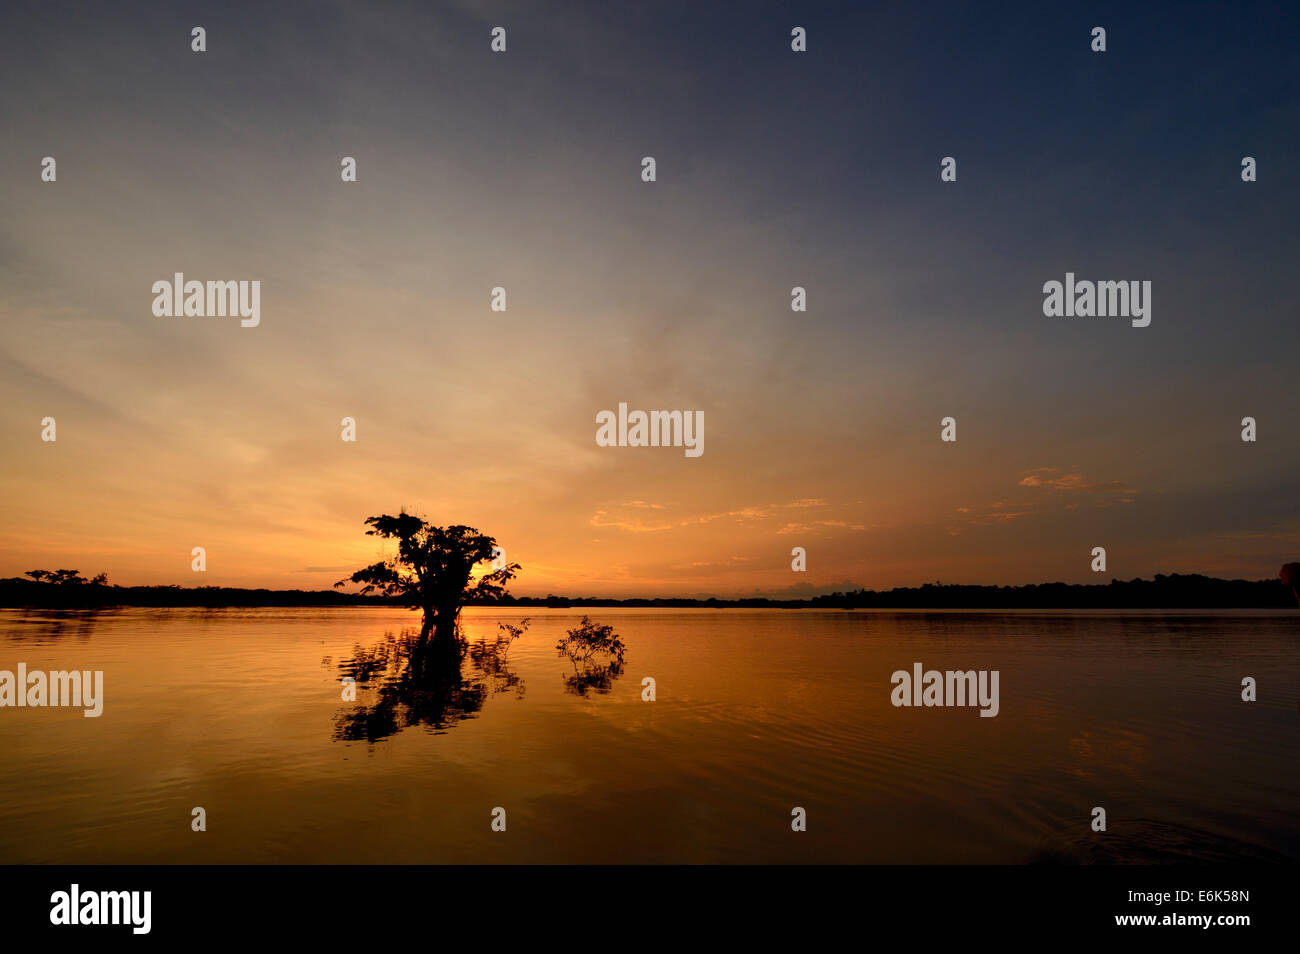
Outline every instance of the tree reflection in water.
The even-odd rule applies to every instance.
[[[507,666],[510,644],[527,628],[527,619],[517,627],[501,623],[496,639],[481,639],[471,643],[459,638],[441,641],[428,639],[428,633],[412,627],[395,636],[390,632],[374,647],[356,646],[351,657],[338,663],[340,679],[354,678],[359,696],[357,704],[336,716],[334,735],[336,740],[378,742],[412,726],[422,726],[439,734],[478,712],[490,695],[509,691],[522,698],[525,688],[523,680]],[[363,700],[360,695],[373,690],[374,699]]]
[[[611,625],[596,624],[584,615],[578,627],[569,630],[557,644],[558,654],[572,663],[574,672],[564,677],[565,691],[585,697],[589,692],[608,693],[614,682],[622,673],[626,647]]]

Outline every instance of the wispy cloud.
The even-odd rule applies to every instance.
[[[1118,480],[1108,481],[1092,480],[1079,473],[1063,473],[1059,468],[1049,467],[1041,467],[1027,473],[1019,482],[1018,486],[1029,488],[1046,488],[1058,491],[1077,493],[1133,496],[1138,492]]]
[[[958,535],[963,528],[1001,525],[1025,518],[1056,511],[1070,511],[1080,509],[1082,500],[1094,508],[1108,508],[1116,503],[1133,504],[1139,491],[1118,480],[1103,481],[1091,479],[1077,472],[1067,472],[1055,467],[1040,467],[1024,473],[1015,486],[1030,491],[981,506],[964,506],[956,508],[958,518],[949,528],[949,535]]]
[[[650,532],[658,532],[673,529],[676,525],[670,522],[664,523],[653,523],[630,518],[621,519],[612,515],[607,510],[597,510],[590,520],[590,526],[605,527],[637,533]]]
[[[592,526],[613,528],[634,532],[658,532],[679,528],[695,527],[720,522],[733,522],[739,525],[781,519],[786,512],[793,510],[804,511],[831,508],[830,504],[823,498],[802,498],[785,503],[773,503],[670,517],[666,515],[656,519],[646,519],[638,515],[652,509],[657,515],[672,509],[669,505],[634,500],[606,509],[597,510],[590,520]],[[815,531],[830,528],[841,528],[860,532],[869,528],[865,525],[840,519],[826,518],[822,519],[786,523],[774,532],[778,534]]]
[[[775,532],[779,535],[795,533],[814,533],[827,528],[841,528],[856,532],[862,532],[868,530],[868,526],[840,520],[819,520],[808,522],[796,522],[788,523]]]

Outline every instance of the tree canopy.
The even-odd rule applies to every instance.
[[[30,577],[37,582],[63,586],[91,585],[96,586],[107,586],[107,574],[101,573],[90,579],[83,578],[78,570],[64,569],[58,570],[34,570],[26,571],[25,575]]]
[[[394,556],[359,570],[334,585],[340,587],[350,582],[362,584],[361,594],[377,593],[401,599],[406,605],[423,610],[426,630],[432,628],[435,639],[453,637],[460,608],[469,600],[496,600],[506,594],[505,586],[520,568],[518,564],[506,564],[494,538],[465,525],[435,526],[416,516],[402,512],[397,516],[385,514],[366,518],[367,534],[397,541],[397,551]],[[494,563],[494,568],[474,581],[473,571],[480,563]]]

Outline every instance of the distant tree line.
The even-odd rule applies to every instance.
[[[1290,588],[1278,580],[1225,580],[1197,574],[1156,574],[1153,579],[1113,580],[1106,584],[1080,584],[1050,583],[1015,586],[979,586],[937,583],[879,591],[861,590],[812,598],[809,605],[840,608],[1098,609],[1167,608],[1171,609],[1294,608],[1298,603]]]
[[[1290,580],[1224,580],[1197,574],[1157,574],[1154,579],[1113,580],[1105,584],[1044,583],[1019,586],[983,586],[937,583],[879,591],[862,589],[802,599],[739,598],[735,599],[656,598],[620,599],[572,597],[517,597],[484,589],[469,594],[463,605],[537,607],[649,607],[869,609],[1186,609],[1295,608],[1298,599]],[[252,589],[226,587],[124,586],[109,585],[104,573],[87,580],[76,570],[36,571],[28,571],[29,579],[13,578],[0,580],[0,606],[69,607],[96,606],[177,606],[221,607],[386,605],[410,606],[409,595],[326,591]]]
[[[99,606],[177,607],[185,606],[222,607],[370,605],[399,605],[398,599],[323,591],[253,589],[214,586],[184,587],[174,585],[132,586],[110,585],[104,573],[88,580],[73,570],[44,571],[28,571],[30,579],[14,578],[0,579],[0,606],[19,607],[69,608]]]

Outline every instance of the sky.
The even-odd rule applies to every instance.
[[[453,3],[125,3],[88,11],[60,3],[6,2],[0,14],[0,577],[69,566],[119,583],[323,588],[382,554],[362,521],[401,509],[490,533],[523,568],[513,593],[611,596],[804,595],[860,586],[1105,580],[1177,572],[1263,579],[1300,554],[1297,237],[1297,7],[1286,4],[1042,4],[970,5],[735,3]],[[188,279],[261,281],[261,321],[154,316],[152,285],[179,272]],[[1077,278],[1152,282],[1152,322],[1043,316],[1043,284]],[[705,450],[597,446],[596,414],[628,407],[703,411]],[[1241,157],[1257,158],[1258,181],[1241,181]],[[791,311],[792,287],[807,288],[807,312]],[[506,28],[507,52],[490,50],[492,27]],[[342,157],[357,159],[357,182],[341,181]],[[956,158],[957,181],[940,181],[942,157]],[[1242,417],[1257,418],[1257,441],[1241,441]],[[807,29],[807,52],[790,50],[793,27]],[[1107,51],[1091,51],[1093,26],[1107,29]],[[191,51],[192,27],[205,27],[207,51]],[[57,159],[57,181],[41,181],[43,157]],[[1091,571],[1095,546],[1107,549],[1107,572]],[[190,569],[194,546],[207,551],[207,572]],[[641,181],[644,156],[656,158],[656,182]],[[342,418],[356,419],[356,442],[341,440]],[[946,416],[956,418],[956,442],[939,439]],[[57,441],[41,440],[44,417],[56,418]],[[507,289],[506,311],[489,307],[496,286]],[[793,547],[806,550],[806,571],[791,569]]]

